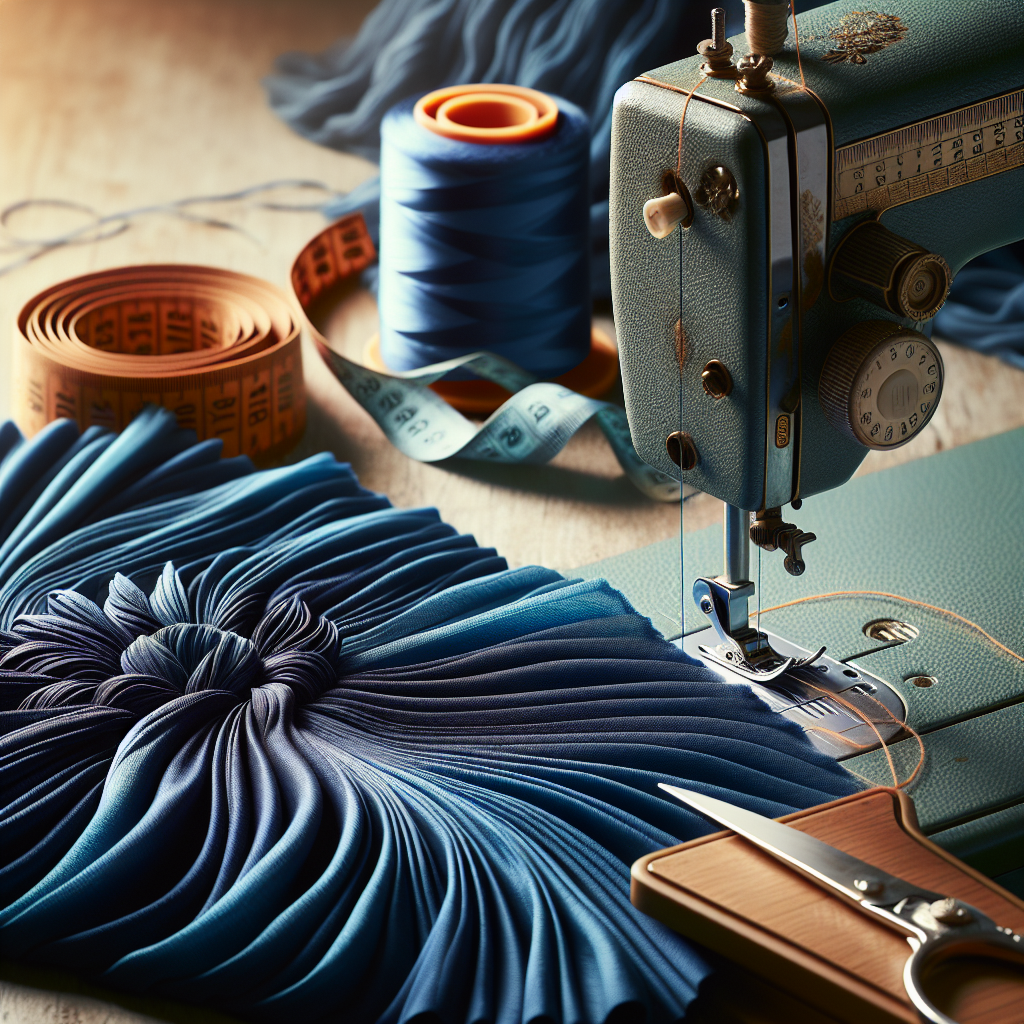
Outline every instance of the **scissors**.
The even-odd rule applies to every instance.
[[[999,926],[978,909],[955,898],[932,892],[892,875],[785,824],[705,795],[659,782],[660,788],[719,824],[731,830],[826,887],[837,891],[866,913],[873,914],[906,933],[912,952],[902,973],[906,992],[921,1018],[930,1024],[958,1024],[929,1001],[922,988],[925,967],[957,955],[980,955],[998,959],[1024,961],[1024,941],[1019,934]]]

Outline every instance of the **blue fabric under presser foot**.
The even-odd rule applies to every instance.
[[[668,643],[605,581],[570,581],[540,566],[508,571],[502,558],[442,522],[434,509],[401,510],[361,487],[349,468],[324,454],[284,468],[255,473],[245,460],[216,461],[216,444],[197,444],[164,410],[148,409],[119,437],[58,421],[27,442],[8,426],[0,432],[0,697],[3,859],[0,938],[8,958],[87,976],[106,987],[202,1004],[254,1021],[558,1020],[598,1023],[626,1005],[650,1021],[678,1020],[708,969],[700,951],[630,906],[628,865],[642,854],[707,832],[708,824],[656,789],[665,780],[774,816],[851,793],[859,784],[741,687],[722,684]]]

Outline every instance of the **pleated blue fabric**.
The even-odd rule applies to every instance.
[[[217,1007],[255,1022],[588,1022],[679,1019],[708,969],[698,950],[630,907],[628,864],[643,853],[707,832],[706,822],[661,795],[656,783],[668,780],[773,816],[850,793],[858,784],[743,687],[726,685],[667,643],[604,581],[572,581],[541,567],[508,570],[502,558],[443,523],[434,509],[400,510],[360,486],[349,467],[324,454],[284,468],[255,472],[245,459],[217,460],[217,443],[198,444],[163,411],[148,408],[119,436],[56,422],[28,442],[9,424],[0,429],[0,939],[6,957],[96,978],[108,986]]]

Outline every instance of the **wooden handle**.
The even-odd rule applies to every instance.
[[[732,832],[721,832],[640,858],[632,867],[632,901],[638,908],[765,979],[816,1010],[848,1024],[917,1024],[918,1017],[906,994],[901,976],[911,950],[903,935],[807,879]],[[926,889],[952,895],[978,908],[1001,926],[1024,930],[1024,903],[925,838],[918,830],[912,800],[897,789],[877,788],[781,818],[783,822]],[[966,985],[945,980],[939,993],[943,1010],[963,1024],[1007,1024],[1006,1007],[1020,1001],[1023,991],[1014,977],[994,973],[982,977],[975,971]]]

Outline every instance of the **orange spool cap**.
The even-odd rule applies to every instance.
[[[559,111],[554,100],[539,91],[520,86],[499,84],[471,84],[451,86],[434,91],[421,98],[414,107],[414,117],[418,124],[436,133],[455,140],[486,144],[504,144],[533,141],[546,137],[556,128]]]

